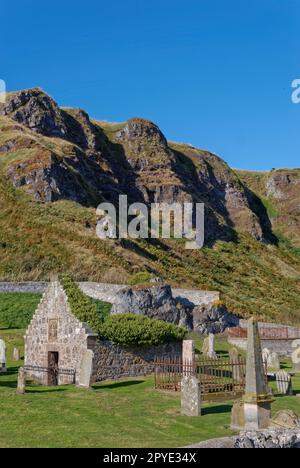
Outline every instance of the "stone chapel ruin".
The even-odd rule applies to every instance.
[[[32,379],[44,385],[55,385],[76,384],[87,388],[93,383],[103,380],[124,377],[133,377],[152,373],[154,364],[155,356],[181,354],[182,343],[178,342],[146,347],[123,347],[108,341],[102,341],[98,339],[98,335],[85,323],[78,320],[71,309],[67,293],[59,281],[53,281],[44,294],[27,330],[24,338],[25,346],[24,370],[27,378]]]

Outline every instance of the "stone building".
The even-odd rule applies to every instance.
[[[70,307],[66,293],[59,282],[52,282],[44,294],[42,299],[32,319],[25,336],[25,367],[30,375],[45,385],[53,385],[69,383],[73,372],[77,385],[80,380],[81,365],[86,352],[95,348],[97,335],[85,324],[80,322],[73,314]],[[39,366],[40,370],[35,369]]]
[[[92,383],[102,380],[133,376],[146,375],[154,371],[154,357],[181,355],[182,343],[167,343],[159,346],[139,347],[123,347],[107,341],[99,341],[97,335],[86,324],[79,321],[74,315],[71,310],[66,292],[57,280],[47,288],[26,332],[25,337],[25,367],[26,375],[44,385],[60,385],[72,383],[87,387]]]

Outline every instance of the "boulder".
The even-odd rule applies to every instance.
[[[175,324],[180,324],[189,327],[189,322],[190,310],[178,302],[173,297],[170,285],[159,284],[147,287],[136,286],[123,289],[117,293],[114,304],[111,311],[111,314],[119,314],[132,313],[146,316],[150,318],[162,320]]]
[[[221,304],[213,304],[197,306],[193,309],[192,316],[192,327],[194,331],[197,331],[203,334],[211,334],[209,333],[217,334],[222,333],[228,328],[235,327],[239,325],[239,318],[234,315],[229,313],[225,305]]]

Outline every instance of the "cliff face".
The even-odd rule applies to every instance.
[[[300,169],[279,169],[268,172],[253,172],[241,171],[239,175],[244,182],[262,200],[266,208],[269,219],[273,230],[277,232],[278,237],[290,243],[295,247],[300,247]]]
[[[0,281],[48,280],[52,273],[69,271],[76,279],[127,284],[136,272],[146,272],[162,278],[173,286],[220,291],[230,311],[245,317],[254,316],[264,321],[300,323],[300,203],[299,196],[300,170],[280,170],[263,173],[234,171],[216,155],[188,145],[169,142],[154,123],[137,117],[120,124],[93,121],[84,110],[59,108],[55,101],[38,88],[10,94],[5,105],[0,105]],[[100,201],[117,202],[119,194],[127,194],[130,202],[204,202],[206,213],[206,246],[202,249],[192,251],[186,250],[182,242],[176,239],[136,240],[100,240],[96,235],[96,219],[95,208]]]
[[[37,88],[10,94],[6,104],[0,108],[1,142],[0,151],[3,155],[4,173],[16,187],[22,187],[38,201],[47,202],[68,199],[87,206],[94,206],[102,200],[116,201],[119,194],[127,194],[131,201],[141,201],[148,203],[195,201],[206,203],[206,226],[207,242],[213,242],[217,239],[230,240],[235,238],[235,230],[248,233],[257,240],[271,240],[272,234],[264,206],[249,190],[223,160],[208,152],[185,145],[169,143],[158,127],[152,122],[136,117],[121,125],[114,125],[92,122],[84,111],[77,109],[60,109],[54,100]]]

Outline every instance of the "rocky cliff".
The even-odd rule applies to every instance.
[[[257,173],[233,170],[217,155],[185,144],[170,142],[153,122],[139,118],[133,118],[123,123],[115,124],[93,120],[84,110],[63,108],[39,88],[9,94],[6,103],[0,105],[0,280],[47,280],[52,273],[69,270],[77,280],[126,283],[135,272],[148,272],[165,280],[173,286],[214,290],[222,293],[230,310],[244,317],[255,315],[265,321],[275,320],[294,322],[300,320],[300,265],[299,244],[300,240],[299,195],[300,170],[276,170],[264,173]],[[197,251],[186,251],[182,242],[175,239],[163,240],[120,240],[101,241],[95,234],[96,219],[95,208],[100,201],[116,202],[120,194],[128,194],[129,202],[140,201],[145,203],[187,201],[204,202],[206,207],[205,248]]]
[[[38,201],[51,202],[61,199],[69,199],[87,206],[94,206],[102,200],[116,201],[116,197],[121,193],[127,194],[132,201],[157,202],[197,201],[206,203],[206,225],[207,243],[219,239],[229,240],[235,237],[234,229],[248,233],[258,240],[270,240],[272,235],[264,207],[258,198],[244,185],[235,172],[230,169],[226,163],[214,154],[184,145],[169,143],[158,127],[152,122],[139,118],[134,118],[119,126],[92,122],[86,112],[78,109],[61,109],[52,99],[39,89],[31,89],[9,95],[7,103],[1,107],[1,141],[0,152],[4,154],[4,172],[16,187],[22,187]]]

